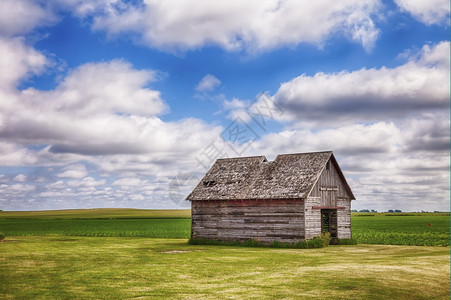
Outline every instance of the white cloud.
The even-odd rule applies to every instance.
[[[0,60],[5,68],[10,66],[12,75],[0,90],[0,166],[27,166],[36,173],[31,176],[16,174],[16,180],[1,186],[2,195],[13,209],[34,209],[74,207],[82,204],[86,207],[100,207],[98,202],[111,207],[173,207],[177,205],[168,198],[169,179],[182,168],[194,171],[197,167],[195,156],[221,133],[221,127],[209,125],[201,120],[188,118],[173,122],[165,122],[157,116],[168,110],[158,92],[147,87],[155,78],[155,72],[148,70],[136,70],[128,63],[120,60],[82,65],[69,73],[54,90],[42,91],[31,88],[20,91],[15,88],[18,82],[32,71],[36,73],[45,67],[45,63],[33,64],[26,60],[30,53],[40,58],[40,53],[29,47],[24,46],[19,38],[4,44],[12,54],[12,61]],[[140,186],[114,185],[114,191],[109,184],[116,177],[139,178]],[[13,184],[24,176],[28,176],[22,184]],[[28,145],[39,145],[38,149]],[[21,48],[28,51],[14,51]]]
[[[357,199],[353,204],[354,208],[383,210],[397,208],[404,210],[416,210],[427,209],[449,211],[449,188],[450,172],[449,148],[450,142],[449,113],[425,115],[416,119],[408,119],[398,123],[390,122],[382,122],[366,125],[357,124],[327,129],[316,130],[301,128],[283,131],[266,135],[259,141],[253,143],[249,151],[244,155],[259,155],[266,154],[268,158],[273,159],[277,154],[306,152],[326,150],[333,150],[346,177]]]
[[[401,9],[410,13],[417,19],[427,25],[438,24],[447,24],[448,26],[449,20],[450,8],[450,4],[449,0],[426,0],[428,1],[420,0],[395,0],[395,2]]]
[[[296,45],[303,42],[311,43],[321,46],[325,40],[334,34],[339,34],[361,43],[365,48],[370,49],[378,36],[378,31],[372,19],[373,15],[378,14],[381,7],[380,1],[376,0],[364,1],[353,0],[344,2],[316,1],[303,1],[291,0],[287,1],[261,0],[241,1],[237,0],[214,2],[206,0],[202,1],[187,0],[174,2],[164,2],[152,0],[147,0],[141,6],[122,5],[117,7],[112,6],[102,15],[95,17],[93,27],[97,30],[105,30],[110,36],[127,32],[137,32],[140,36],[140,41],[148,46],[168,50],[182,50],[193,49],[212,44],[217,45],[227,50],[237,50],[246,49],[250,51],[270,49],[286,45]]]
[[[229,101],[225,99],[223,102],[223,107],[225,110],[229,110],[244,109],[249,105],[248,101],[241,100],[236,98],[233,98],[233,99]]]
[[[84,64],[73,71],[65,79],[56,90],[50,93],[44,93],[44,97],[54,99],[54,103],[51,103],[53,109],[60,111],[75,113],[80,116],[87,116],[99,113],[104,114],[114,113],[121,114],[146,115],[154,115],[162,113],[167,108],[160,98],[159,92],[149,89],[145,87],[149,82],[155,79],[153,72],[146,70],[136,70],[127,62],[120,60],[114,60],[109,62],[93,63]],[[35,90],[31,89],[25,92],[25,96],[31,95],[32,99],[36,99],[37,94]]]
[[[400,136],[399,129],[392,123],[379,122],[371,125],[365,125],[357,124],[331,129],[325,129],[318,131],[314,131],[310,129],[295,129],[282,131],[278,133],[272,133],[264,136],[261,141],[255,142],[253,147],[271,155],[286,153],[294,153],[332,150],[341,155],[351,155],[363,153],[388,153],[396,151],[396,146]]]
[[[20,174],[16,176],[15,176],[13,180],[14,181],[19,182],[23,182],[27,181],[27,176],[24,174]]]
[[[216,89],[221,83],[222,82],[213,75],[209,74],[207,74],[201,79],[195,89],[199,92],[210,92]]]
[[[249,101],[237,99],[238,98],[233,98],[232,100],[228,101],[227,99],[223,99],[223,103],[222,105],[224,110],[230,112],[227,114],[227,118],[234,121],[238,121],[242,123],[247,123],[251,121],[251,116],[247,110],[250,106]]]
[[[52,11],[46,7],[45,3],[40,3],[39,1],[27,0],[2,0],[0,3],[0,36],[12,36],[26,34],[36,27],[40,26],[49,25],[56,21],[56,17]]]
[[[96,189],[93,187],[99,186],[103,186],[106,182],[106,180],[105,179],[97,180],[89,176],[79,180],[81,179],[77,179],[69,180],[67,183],[67,185],[72,187],[76,187],[80,188],[81,187],[93,188],[95,189],[88,189],[90,190],[94,190]]]
[[[76,164],[72,165],[66,166],[64,171],[56,175],[57,177],[68,178],[83,178],[87,176],[89,174],[87,169],[86,169],[85,165],[81,164]]]
[[[9,178],[5,175],[4,174],[0,174],[0,183],[5,183],[9,182]]]
[[[16,87],[20,80],[22,80],[28,76],[41,73],[49,63],[48,59],[41,53],[26,45],[23,38],[4,38],[0,37],[0,68],[3,72],[0,72],[0,90],[3,91],[11,90]],[[5,96],[0,93],[0,106],[9,100]]]
[[[282,84],[274,97],[275,101],[284,111],[284,118],[301,122],[309,122],[316,121],[328,124],[340,122],[366,122],[403,116],[411,112],[423,111],[429,109],[447,109],[449,105],[449,79],[450,73],[449,42],[442,42],[433,46],[425,45],[420,53],[403,65],[394,68],[364,69],[350,72],[344,71],[337,73],[318,73],[313,76],[302,75]]]
[[[10,96],[5,94],[5,102],[10,104],[0,108],[0,137],[26,143],[45,144],[61,144],[63,148],[67,144],[72,144],[82,149],[85,143],[87,153],[99,151],[95,149],[105,145],[105,151],[114,151],[114,145],[119,152],[136,151],[136,141],[129,134],[143,138],[140,127],[154,127],[162,123],[159,119],[152,116],[163,112],[166,108],[157,91],[151,90],[145,87],[152,78],[152,72],[133,69],[130,64],[120,61],[112,61],[107,63],[87,64],[76,69],[53,91],[41,91],[30,88],[21,92],[10,92]],[[155,139],[158,135],[158,131],[152,133]]]
[[[118,180],[117,180],[110,185],[113,186],[132,186],[136,187],[137,186],[143,185],[146,183],[138,178],[123,178]]]
[[[14,184],[10,185],[2,184],[0,186],[0,192],[3,196],[7,197],[13,195],[30,192],[35,190],[36,186],[35,185],[27,184]]]
[[[22,166],[33,165],[38,162],[38,155],[34,152],[29,150],[14,143],[4,142],[0,141],[0,166]]]
[[[54,90],[44,91],[31,88],[20,91],[16,89],[24,79],[43,73],[52,63],[49,58],[30,46],[24,38],[16,37],[57,21],[56,13],[66,10],[86,21],[95,20],[91,28],[106,31],[110,36],[130,32],[140,43],[163,50],[182,51],[213,45],[231,51],[266,51],[274,48],[310,43],[321,48],[332,36],[347,37],[369,50],[380,34],[373,20],[380,13],[381,1],[284,1],[262,0],[217,2],[185,0],[176,3],[148,0],[138,6],[118,0],[58,0],[48,5],[46,1],[5,0],[0,3],[0,163],[2,167],[29,167],[30,173],[0,175],[0,201],[8,200],[9,208],[28,209],[83,207],[174,207],[177,203],[170,200],[169,194],[176,175],[183,169],[200,178],[205,170],[196,159],[221,135],[222,128],[213,126],[197,119],[185,119],[174,122],[167,122],[158,117],[169,109],[158,92],[149,86],[158,75],[152,70],[137,70],[130,63],[120,60],[84,64],[71,71]],[[335,73],[319,73],[314,76],[302,75],[283,84],[272,98],[261,97],[248,109],[252,113],[269,111],[268,119],[290,121],[282,131],[266,135],[259,141],[254,141],[246,154],[266,154],[269,158],[280,153],[326,150],[333,149],[358,198],[354,204],[358,208],[386,208],[395,203],[400,209],[414,209],[426,203],[436,209],[449,210],[449,42],[443,42],[437,45],[427,45],[417,54],[410,53],[407,63],[395,68],[365,69]],[[449,17],[449,7],[442,2],[397,1],[398,5],[426,24],[442,24]],[[246,102],[235,98],[228,102],[223,94],[215,98],[230,112],[228,118],[250,121]],[[198,93],[214,92],[222,83],[214,76],[208,73],[195,88]],[[278,107],[264,103],[265,99],[274,100]],[[179,189],[188,192],[187,183]]]

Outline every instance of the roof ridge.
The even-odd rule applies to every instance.
[[[267,162],[265,155],[243,157],[225,158],[217,159],[215,163],[187,198],[189,200],[236,200],[260,198],[265,199],[299,199],[307,197],[310,192],[317,181],[321,173],[326,166],[326,162],[333,157],[335,163],[334,155],[332,151],[319,151],[315,152],[281,154],[277,156],[275,160]],[[214,184],[204,184],[205,180],[209,181]],[[340,178],[344,178],[340,172]],[[338,173],[341,169],[337,168]]]
[[[230,160],[241,159],[258,158],[262,158],[266,159],[267,158],[263,155],[257,155],[256,156],[252,156],[238,157],[224,158],[220,158],[216,159],[219,161],[220,160]]]
[[[295,155],[306,154],[310,154],[327,153],[333,153],[333,151],[331,150],[327,150],[323,151],[319,151],[305,152],[293,153],[279,154],[276,156],[288,156]]]
[[[318,154],[324,153],[328,153],[333,154],[333,151],[331,150],[327,151],[321,151],[309,152],[295,153],[279,154],[275,157],[274,161],[278,159],[280,157],[292,156],[301,155]]]

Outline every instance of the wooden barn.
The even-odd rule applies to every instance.
[[[309,239],[329,231],[332,237],[341,238],[351,238],[351,226],[350,217],[351,201],[355,198],[332,152],[320,152],[278,155],[274,161],[269,161],[263,156],[218,159],[215,163],[187,198],[191,203],[192,222],[191,227],[191,237],[231,241],[241,241],[252,239],[265,243],[269,243],[275,240],[282,242],[295,242],[305,239]]]

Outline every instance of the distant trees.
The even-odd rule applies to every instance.
[[[398,209],[392,210],[391,209],[386,212],[391,213],[400,213],[403,211]]]
[[[371,209],[362,209],[360,210],[355,209],[351,210],[351,212],[355,212],[368,213],[377,213],[378,211],[373,209],[369,210]],[[397,209],[393,210],[391,209],[386,212],[388,213],[402,213],[402,210]]]
[[[351,212],[355,213],[359,212],[364,213],[376,213],[379,211],[372,209],[363,209],[359,210],[355,209],[352,209]],[[399,209],[390,209],[386,212],[389,213],[402,213],[403,211]],[[421,210],[421,213],[427,213],[428,211]],[[432,211],[435,213],[440,213],[443,211]]]
[[[378,211],[373,209],[369,210],[370,209],[362,209],[360,210],[354,209],[350,211],[353,212],[364,212],[369,213],[367,212],[377,213]]]

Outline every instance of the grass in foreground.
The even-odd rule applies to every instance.
[[[3,298],[45,299],[50,298],[129,298],[138,297],[161,298],[240,298],[270,299],[274,298],[371,299],[450,299],[449,247],[418,247],[378,245],[334,246],[318,249],[283,249],[188,245],[185,240],[130,238],[55,237],[8,237],[9,242],[0,242],[0,290]]]

